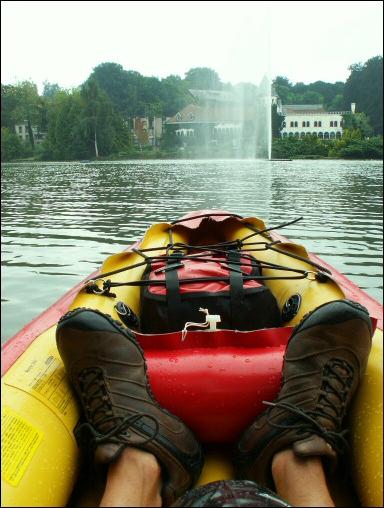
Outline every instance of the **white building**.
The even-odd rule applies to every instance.
[[[351,111],[340,111],[332,112],[326,111],[322,105],[289,105],[283,106],[278,103],[278,112],[285,116],[281,133],[281,137],[295,137],[302,138],[311,135],[324,139],[332,139],[341,138],[343,133],[343,115],[350,114],[355,112],[355,104],[351,103]]]
[[[18,124],[15,125],[15,130],[16,134],[22,142],[29,142],[29,136],[28,125],[26,121],[25,122]],[[39,144],[43,141],[46,136],[46,133],[40,132],[37,127],[33,126],[32,127],[32,131],[33,139],[35,144]]]

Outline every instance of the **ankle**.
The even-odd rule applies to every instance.
[[[114,462],[110,464],[108,474],[105,492],[101,501],[100,506],[105,507],[127,506],[128,507],[140,506],[147,507],[158,507],[162,506],[161,491],[162,484],[161,479],[161,468],[155,456],[143,450],[129,447],[123,450],[123,451]]]
[[[132,447],[126,447],[123,451],[118,460],[125,464],[127,461],[131,465],[135,467],[145,476],[159,480],[161,479],[161,468],[159,463],[154,455],[150,453],[140,449]]]
[[[271,467],[272,476],[276,484],[276,479],[280,477],[285,474],[286,468],[291,464],[294,459],[294,451],[290,448],[288,448],[277,452],[273,457]]]
[[[321,458],[317,456],[302,457],[298,457],[291,448],[279,451],[275,454],[272,460],[271,470],[277,493],[294,506],[304,506],[308,507],[312,506],[335,507],[329,492]]]

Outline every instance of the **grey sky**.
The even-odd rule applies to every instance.
[[[305,2],[203,1],[89,1],[2,1],[1,33],[2,83],[13,83],[26,79],[34,81],[41,91],[44,80],[69,88],[80,85],[98,64],[108,61],[119,63],[127,70],[135,70],[146,76],[165,77],[173,73],[182,77],[190,68],[205,66],[215,69],[223,81],[235,83],[242,81],[258,82],[267,71],[271,77],[282,74],[294,82],[301,81],[308,83],[318,80],[331,82],[347,80],[349,65],[383,53],[383,1],[309,1]]]

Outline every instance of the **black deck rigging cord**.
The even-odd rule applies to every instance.
[[[250,261],[250,267],[257,263],[260,268],[271,268],[282,271],[293,272],[300,274],[296,276],[276,276],[248,275],[239,270],[242,274],[244,279],[271,280],[294,279],[307,278],[311,271],[291,268],[264,261],[257,260],[245,252],[260,251],[269,249],[279,253],[302,261],[317,268],[321,272],[315,275],[315,279],[323,282],[329,279],[326,273],[331,274],[330,270],[308,259],[284,250],[277,249],[275,245],[282,242],[278,240],[271,242],[255,242],[243,243],[247,240],[257,235],[261,235],[270,231],[291,225],[303,219],[303,216],[289,222],[267,228],[263,230],[257,230],[250,224],[244,224],[255,232],[243,238],[214,244],[194,246],[181,242],[173,242],[172,227],[178,223],[204,217],[223,216],[243,218],[239,215],[231,214],[214,213],[206,214],[171,222],[171,226],[168,230],[169,241],[166,246],[142,249],[132,248],[131,252],[136,253],[145,259],[141,262],[98,275],[96,279],[88,279],[84,284],[87,291],[108,296],[116,296],[109,292],[111,287],[126,286],[165,285],[165,281],[154,281],[144,280],[124,282],[113,282],[109,280],[105,281],[104,278],[125,271],[147,265],[157,261],[168,261],[171,257],[168,251],[193,250],[202,252],[200,253],[184,255],[182,259],[198,259],[202,261],[216,261],[221,263],[221,258],[207,258],[203,255],[208,251],[214,254],[227,254],[231,249],[239,251],[244,247],[259,245],[264,248],[244,249],[241,256]],[[208,281],[229,281],[230,277],[202,277],[191,279],[180,279],[180,283],[188,283]],[[166,255],[150,256],[144,253],[166,250]],[[103,289],[99,288],[95,282],[99,280],[103,280]],[[237,265],[244,265],[244,262],[231,262]]]

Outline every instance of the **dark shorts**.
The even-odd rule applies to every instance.
[[[286,507],[291,506],[273,492],[266,488],[260,486],[255,482],[243,480],[227,480],[225,481],[217,481],[192,489],[188,491],[171,506],[176,507]]]

